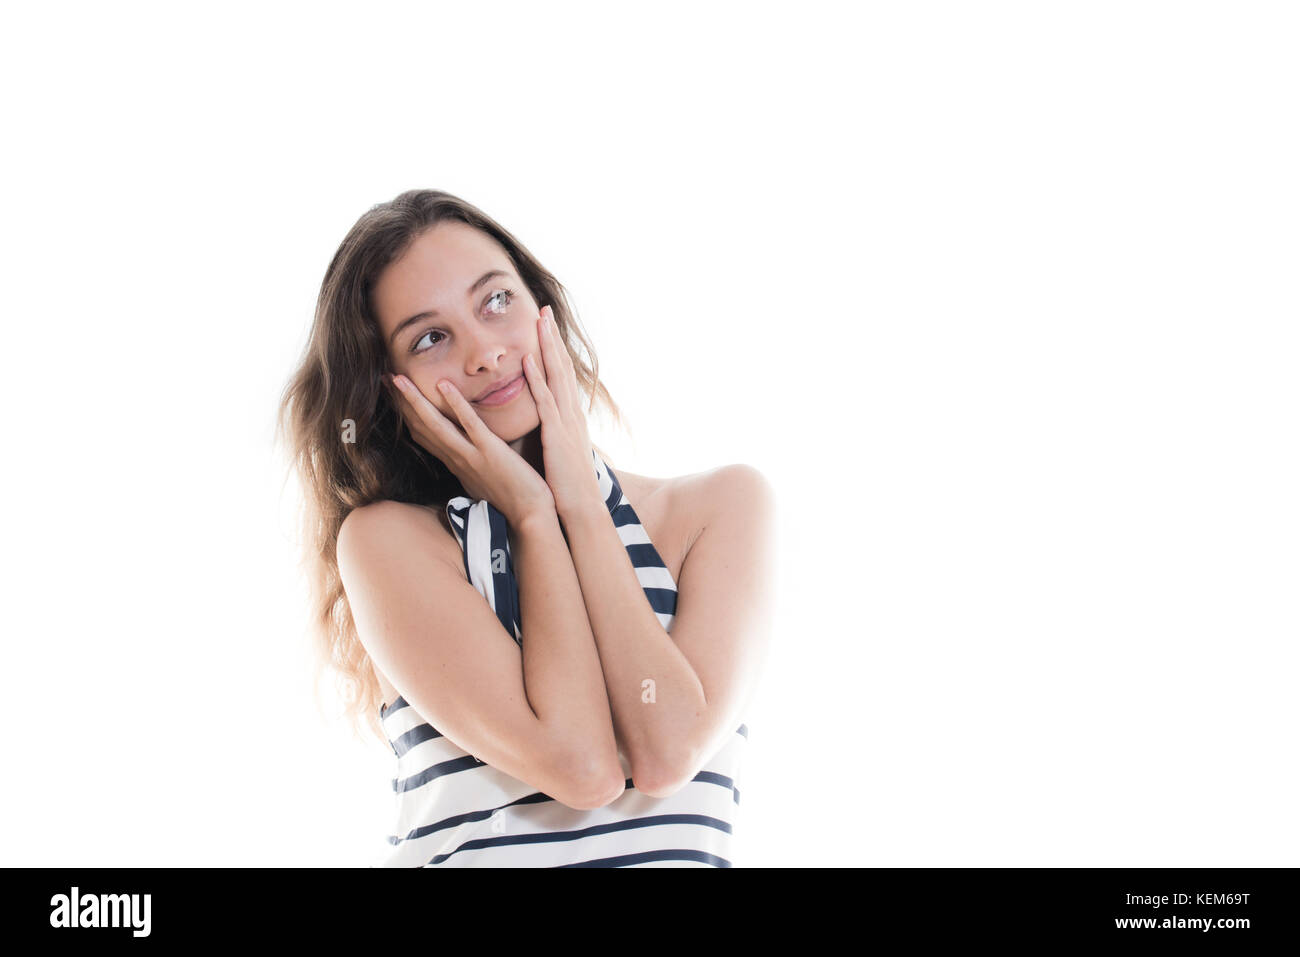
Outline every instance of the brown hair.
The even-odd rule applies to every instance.
[[[300,362],[283,392],[277,416],[277,441],[286,443],[304,495],[300,543],[311,589],[311,628],[318,680],[331,669],[355,731],[364,725],[381,741],[385,740],[377,714],[383,698],[369,656],[360,642],[338,571],[335,547],[340,526],[350,510],[385,499],[443,508],[450,498],[466,493],[459,481],[439,460],[412,440],[380,377],[391,368],[370,295],[384,269],[402,256],[418,236],[442,221],[459,221],[481,230],[502,245],[536,303],[550,305],[590,409],[599,401],[622,427],[621,413],[598,376],[598,361],[560,282],[504,228],[472,205],[443,191],[411,190],[369,209],[349,230],[327,268],[317,299],[313,324]],[[575,339],[591,358],[589,366],[576,348]],[[344,434],[346,421],[353,422],[351,435]]]

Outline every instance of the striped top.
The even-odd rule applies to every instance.
[[[396,823],[383,858],[374,866],[505,867],[627,867],[731,866],[732,827],[740,799],[737,776],[748,733],[744,724],[690,782],[668,798],[655,799],[634,789],[626,756],[619,754],[626,778],[624,794],[606,806],[590,810],[573,810],[523,782],[482,762],[439,733],[400,696],[380,711],[381,724],[396,756]],[[504,516],[486,501],[459,496],[448,502],[447,513],[464,554],[467,578],[489,603],[508,632],[522,648],[518,595]],[[610,469],[592,450],[601,492],[649,602],[666,630],[672,632],[678,588]]]

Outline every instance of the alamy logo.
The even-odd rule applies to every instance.
[[[50,923],[52,927],[90,928],[125,927],[133,928],[133,937],[147,937],[150,933],[151,894],[105,894],[80,896],[78,887],[72,886],[70,895],[58,894],[51,898],[52,909]]]

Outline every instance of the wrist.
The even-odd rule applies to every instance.
[[[565,484],[562,494],[555,496],[555,510],[562,520],[570,516],[578,518],[585,514],[608,514],[608,509],[605,503],[597,476],[593,470],[588,469],[583,472],[583,479],[577,482],[578,487],[575,492],[574,484]]]
[[[599,487],[597,486],[594,494],[589,497],[585,496],[578,501],[561,506],[557,502],[557,515],[566,528],[570,528],[603,522],[607,523],[611,521],[609,510],[599,494]]]
[[[538,530],[543,530],[559,524],[559,518],[555,510],[550,508],[535,507],[507,519],[511,527],[517,530],[522,534],[530,534]]]

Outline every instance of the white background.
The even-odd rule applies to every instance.
[[[304,344],[323,270],[349,226],[370,206],[417,186],[448,190],[481,207],[518,236],[569,288],[633,436],[593,423],[593,435],[625,469],[661,477],[747,461],[779,489],[782,545],[775,652],[750,716],[736,865],[1293,866],[1300,862],[1297,818],[1298,322],[1300,33],[1292,5],[1257,3],[444,3],[68,4],[7,6],[0,37],[4,105],[3,248],[5,434],[3,793],[0,858],[6,865],[366,865],[387,847],[392,757],[312,704],[303,580],[293,539],[296,486],[271,438],[276,402]]]

